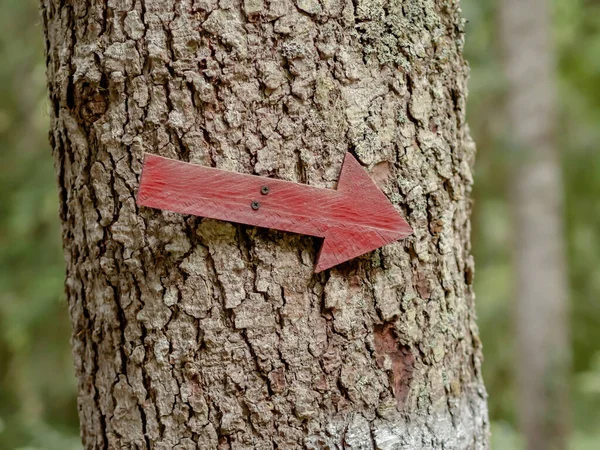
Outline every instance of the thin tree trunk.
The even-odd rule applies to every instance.
[[[512,138],[517,149],[512,179],[512,200],[515,216],[516,318],[518,349],[517,371],[520,426],[526,437],[527,450],[565,449],[568,425],[568,376],[570,364],[568,326],[568,285],[565,258],[563,219],[563,193],[559,158],[556,146],[556,101],[555,72],[548,1],[544,0],[506,0],[501,3],[501,28],[505,50],[505,63],[508,80],[507,111]]]
[[[486,397],[480,373],[481,351],[475,320],[469,235],[471,175],[474,151],[464,119],[467,69],[462,58],[462,22],[456,2],[411,0],[403,2],[332,0],[263,1],[207,0],[42,0],[42,9],[47,39],[49,89],[53,107],[51,138],[57,169],[67,266],[67,286],[73,330],[73,353],[78,376],[81,431],[86,448],[219,449],[482,449],[487,447]],[[351,149],[414,229],[414,236],[324,273],[312,274],[318,239],[135,207],[143,151],[243,173],[253,173],[323,187],[334,188],[344,154]]]

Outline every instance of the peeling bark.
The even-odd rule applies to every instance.
[[[85,448],[198,449],[487,449],[486,396],[480,373],[481,349],[475,320],[469,235],[470,197],[474,149],[464,118],[467,69],[462,57],[463,24],[457,3],[450,0],[408,0],[403,2],[332,0],[193,0],[42,0],[52,114],[51,139],[58,177],[67,275],[66,285],[73,328],[73,352],[79,383],[79,411]],[[143,151],[224,169],[333,188],[346,150],[352,151],[415,230],[414,236],[321,274],[312,274],[318,239],[135,207]]]

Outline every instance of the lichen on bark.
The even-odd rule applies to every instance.
[[[481,375],[481,350],[475,320],[469,235],[470,196],[474,150],[464,119],[467,69],[462,57],[462,21],[457,1],[315,0],[86,0],[42,0],[52,118],[50,138],[56,163],[67,270],[66,286],[73,329],[73,352],[78,379],[81,428],[85,448],[205,449],[487,449],[487,411]],[[312,272],[319,241],[313,238],[140,208],[135,203],[143,151],[229,170],[334,188],[345,152],[354,153],[415,231],[413,236],[319,275]]]

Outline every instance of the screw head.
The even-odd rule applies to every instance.
[[[251,206],[253,210],[258,210],[260,207],[260,203],[257,201],[252,201]]]
[[[268,194],[270,190],[268,186],[262,186],[261,189],[261,194],[266,195]]]

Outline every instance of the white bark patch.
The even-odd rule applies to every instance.
[[[230,10],[225,11],[221,10],[215,10],[202,25],[205,30],[221,39],[224,43],[232,48],[240,57],[244,58],[247,54],[247,41],[246,34],[238,14],[235,13]]]
[[[130,38],[134,40],[141,39],[144,35],[145,31],[145,27],[137,10],[133,10],[128,13],[125,19],[124,26],[125,31]]]

